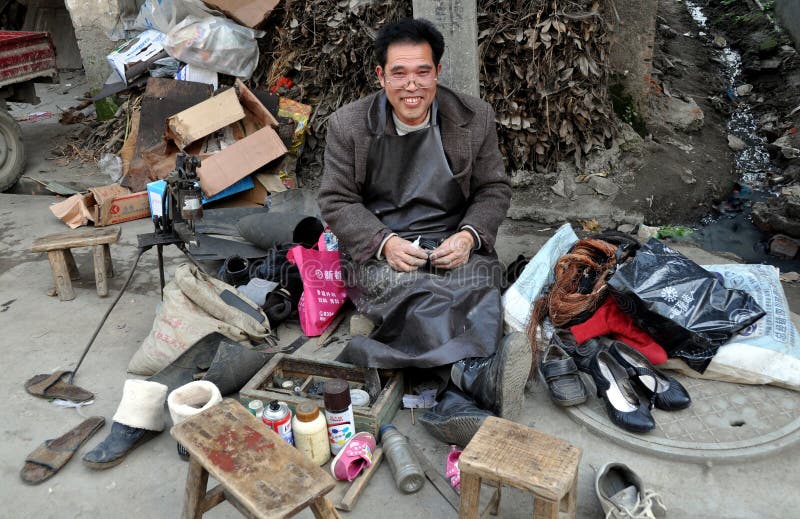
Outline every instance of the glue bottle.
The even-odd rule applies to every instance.
[[[425,481],[424,473],[414,455],[406,438],[391,423],[380,427],[381,444],[397,486],[403,492],[408,494],[416,492],[421,489]]]
[[[306,402],[297,405],[292,425],[295,447],[316,463],[321,466],[330,459],[331,455],[327,431],[326,421],[315,404]]]
[[[325,382],[324,389],[325,417],[327,424],[331,455],[335,455],[343,448],[345,444],[355,433],[355,425],[349,385],[344,379],[332,379]]]

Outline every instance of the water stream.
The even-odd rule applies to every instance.
[[[771,163],[766,147],[768,141],[757,133],[758,126],[751,107],[744,96],[737,95],[735,88],[743,84],[740,53],[727,46],[718,52],[718,57],[722,64],[726,88],[723,94],[733,108],[726,126],[728,134],[740,138],[745,144],[744,149],[734,152],[734,167],[742,188],[727,201],[722,203],[722,215],[708,215],[701,220],[701,227],[692,236],[692,240],[706,250],[732,252],[749,263],[768,263],[779,267],[783,270],[797,270],[797,262],[770,256],[767,251],[767,241],[770,236],[764,233],[752,223],[751,214],[752,203],[778,195],[767,186],[768,172],[778,169]],[[689,0],[685,0],[685,4],[690,14],[701,29],[708,29],[707,19],[701,7]]]

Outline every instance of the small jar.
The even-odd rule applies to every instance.
[[[313,461],[319,465],[326,463],[331,457],[326,421],[316,405],[309,403],[302,403],[296,406],[292,425],[294,436],[295,447],[302,452]]]

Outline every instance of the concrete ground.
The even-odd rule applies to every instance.
[[[122,240],[111,248],[117,276],[111,280],[111,297],[98,298],[92,278],[92,261],[89,249],[76,249],[75,256],[83,280],[75,282],[76,298],[66,303],[47,295],[53,284],[46,255],[29,252],[34,237],[67,229],[47,209],[56,199],[49,196],[0,194],[0,342],[4,375],[0,381],[0,392],[6,396],[0,433],[0,516],[9,518],[176,517],[180,514],[187,464],[178,459],[173,439],[165,432],[136,450],[119,466],[100,473],[87,469],[79,458],[106,436],[123,389],[128,361],[150,330],[159,301],[156,255],[150,250],[142,259],[130,287],[109,318],[76,377],[76,383],[96,393],[95,404],[79,409],[63,409],[27,394],[22,383],[35,374],[73,367],[91,334],[124,281],[136,255],[136,235],[153,230],[148,219],[122,224]],[[593,486],[595,469],[610,461],[624,462],[640,474],[648,487],[662,495],[671,517],[778,518],[797,517],[800,445],[793,445],[771,457],[727,464],[679,462],[634,452],[600,437],[575,422],[550,402],[542,385],[529,392],[520,422],[568,441],[583,449],[578,492],[578,518],[603,517]],[[354,518],[456,517],[456,513],[428,482],[418,494],[403,495],[396,489],[387,465],[382,465],[366,489],[354,511],[342,516]],[[47,439],[59,436],[90,415],[105,416],[107,423],[56,476],[38,486],[24,486],[18,474],[26,455]],[[556,229],[508,220],[502,228],[497,246],[506,263],[520,253],[531,255]],[[423,448],[424,455],[443,473],[448,447],[432,439],[418,423],[412,426],[409,411],[399,411],[394,424]],[[531,517],[531,497],[514,491],[504,491],[499,517]],[[92,168],[61,172],[52,167],[47,176],[57,181],[96,176]],[[685,254],[699,262],[728,262],[698,249],[682,249]],[[29,152],[40,164],[47,151],[31,133]],[[205,517],[235,517],[239,515],[229,504],[220,505]],[[168,277],[183,259],[176,249],[167,249]],[[796,287],[788,287],[794,312],[798,311]],[[296,333],[296,329],[284,332],[283,339]],[[298,517],[312,517],[306,511]],[[484,490],[485,503],[490,492]]]

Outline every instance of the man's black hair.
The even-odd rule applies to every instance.
[[[418,44],[427,43],[432,47],[434,65],[438,66],[445,47],[444,38],[440,31],[428,20],[421,18],[414,19],[406,18],[383,26],[378,33],[374,45],[375,58],[380,66],[385,68],[388,48],[393,43],[409,43]]]

